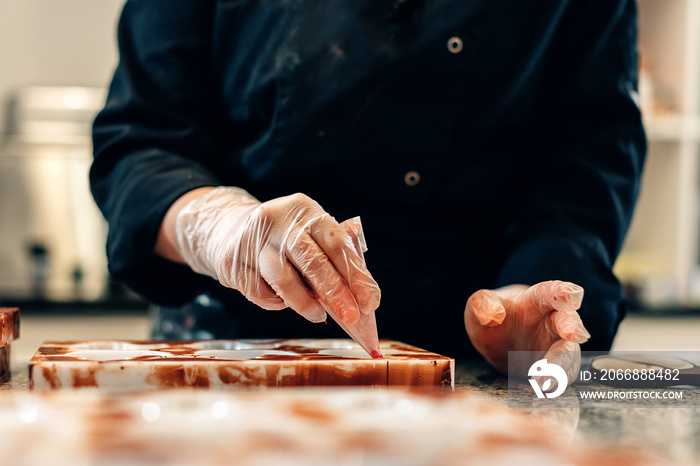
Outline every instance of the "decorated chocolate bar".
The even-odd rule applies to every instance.
[[[0,346],[0,382],[5,381],[10,375],[10,345],[6,345],[4,346]]]
[[[19,337],[20,323],[20,314],[18,308],[0,308],[0,381],[3,381],[10,376],[10,343]]]
[[[0,346],[4,346],[8,344],[19,337],[20,325],[20,312],[18,308],[0,308]]]
[[[317,386],[434,386],[450,389],[454,387],[454,360],[446,357],[395,341],[384,340],[379,343],[383,358],[373,359],[353,340],[307,340],[223,340],[201,341],[91,341],[45,342],[30,361],[30,387],[39,390],[67,388],[77,389],[93,387],[120,390],[135,390],[183,387],[211,388]]]

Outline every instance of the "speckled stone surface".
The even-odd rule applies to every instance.
[[[662,404],[651,401],[645,403],[656,407],[625,407],[620,404],[595,406],[590,404],[574,408],[552,409],[508,408],[528,414],[535,423],[551,425],[556,429],[569,434],[577,444],[595,446],[630,448],[640,451],[651,451],[668,460],[668,464],[700,464],[700,387],[683,387],[684,396],[691,400],[690,407],[674,407],[673,402]],[[456,390],[474,390],[487,395],[503,406],[508,406],[508,381],[506,377],[494,371],[486,361],[458,361],[456,369]],[[587,386],[602,389],[610,389],[601,385],[590,384]]]

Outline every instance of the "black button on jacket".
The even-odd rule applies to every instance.
[[[644,160],[645,139],[637,101],[636,8],[634,1],[409,0],[130,0],[125,5],[118,32],[121,59],[112,82],[106,106],[94,123],[95,162],[90,173],[93,195],[109,223],[108,255],[111,273],[156,303],[179,305],[204,290],[224,298],[241,321],[237,336],[331,336],[331,326],[308,324],[291,311],[271,312],[256,309],[236,292],[152,254],[159,226],[167,209],[181,194],[200,186],[239,185],[262,201],[297,192],[308,194],[340,221],[360,214],[368,243],[367,262],[384,293],[377,314],[380,337],[394,338],[458,356],[470,347],[463,323],[463,310],[469,295],[478,289],[555,279],[574,281],[586,289],[581,315],[593,337],[585,349],[609,348],[623,313],[622,289],[611,270],[630,222]]]

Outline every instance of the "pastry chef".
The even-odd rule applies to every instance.
[[[326,317],[322,302],[348,324],[375,311],[380,337],[400,340],[454,357],[479,353],[503,371],[508,350],[604,350],[609,348],[625,311],[621,286],[612,271],[636,202],[646,147],[637,99],[636,6],[633,0],[550,1],[376,0],[162,0],[127,0],[118,27],[119,60],[105,106],[94,122],[94,161],[90,175],[93,195],[109,224],[108,251],[110,273],[154,304],[154,336],[174,338],[344,337],[344,333]]]

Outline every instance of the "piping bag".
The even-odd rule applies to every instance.
[[[351,325],[344,323],[338,314],[317,295],[318,301],[329,316],[356,342],[374,359],[382,357],[379,347],[377,326],[374,312],[367,314],[359,311],[359,319],[356,323]],[[357,251],[362,256],[367,250],[366,242],[362,228],[360,217],[354,217],[340,224],[347,230],[348,226],[355,233],[350,235]]]

